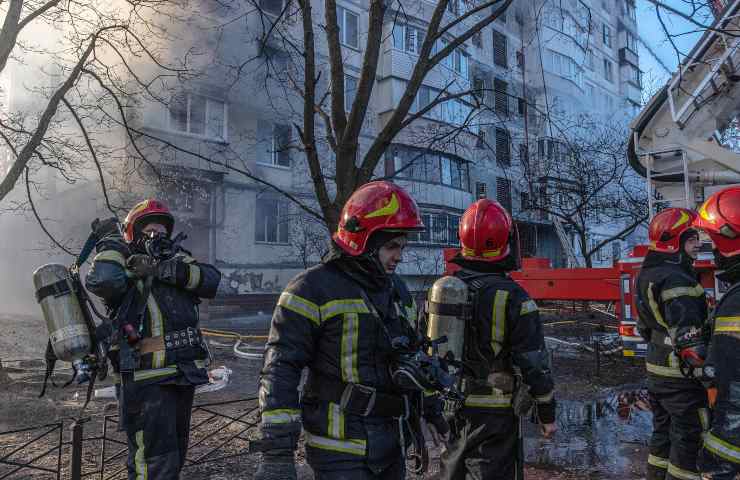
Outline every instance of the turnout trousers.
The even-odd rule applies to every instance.
[[[653,433],[650,441],[647,474],[647,480],[700,480],[697,466],[698,456],[702,446],[702,434],[709,429],[709,413],[706,392],[699,382],[686,379],[675,379],[648,374],[648,388],[653,415]]]
[[[127,463],[129,480],[177,480],[185,461],[188,445],[190,423],[195,387],[190,385],[158,384],[132,387],[133,398],[122,398],[121,411],[128,442],[128,458]]]
[[[378,473],[373,472],[370,468],[365,467],[355,468],[344,470],[325,470],[313,469],[315,480],[404,480],[406,477],[405,460],[399,456],[399,460],[384,470]]]
[[[450,423],[450,440],[441,457],[441,480],[512,480],[516,479],[517,463],[517,437],[518,421],[511,408],[461,408]]]

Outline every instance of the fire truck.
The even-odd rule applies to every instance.
[[[740,31],[740,0],[723,1],[716,0],[711,3],[715,19],[665,86],[656,93],[630,125],[631,134],[628,143],[627,161],[644,180],[648,196],[650,218],[662,208],[671,207],[697,208],[711,193],[731,185],[740,184],[740,155],[733,150],[732,139],[728,143],[726,133],[738,133],[740,126],[736,119],[740,108],[740,38],[734,32]],[[533,299],[541,301],[592,301],[612,303],[620,323],[619,332],[623,342],[624,356],[644,356],[648,346],[636,330],[635,281],[648,247],[642,244],[610,268],[551,268],[548,259],[534,258],[524,259],[521,271],[513,272],[512,277],[525,288]],[[710,302],[716,302],[727,289],[715,276],[715,266],[709,253],[703,253],[695,265]],[[454,248],[444,252],[447,260],[457,252]],[[446,261],[448,273],[454,271],[455,265]],[[735,134],[736,149],[740,150],[740,138]]]

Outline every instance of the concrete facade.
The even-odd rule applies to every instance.
[[[454,125],[472,110],[469,102],[438,108],[401,133],[375,172],[377,177],[391,176],[410,191],[421,206],[429,231],[415,236],[400,270],[414,291],[422,291],[443,271],[442,248],[457,246],[456,226],[464,209],[482,192],[508,206],[519,223],[525,255],[549,257],[555,266],[563,265],[563,252],[550,220],[528,207],[527,192],[521,187],[522,161],[537,160],[531,153],[545,133],[542,110],[561,107],[598,114],[631,113],[639,95],[639,80],[632,83],[630,65],[637,67],[636,53],[628,47],[628,33],[637,29],[624,0],[543,1],[516,0],[503,18],[483,30],[425,78],[417,109],[447,84],[457,89],[481,88],[484,107],[476,115],[475,136],[463,133],[453,142],[430,142],[427,133],[435,125]],[[202,78],[183,86],[181,95],[168,105],[142,104],[134,123],[153,135],[266,180],[314,207],[312,187],[301,152],[281,147],[295,144],[294,122],[300,123],[301,106],[294,95],[278,89],[278,75],[288,70],[278,44],[269,44],[260,52],[253,38],[265,25],[253,12],[242,23],[224,28],[218,45],[204,36],[203,40],[223,62],[211,64]],[[160,164],[179,174],[177,184],[159,187],[188,233],[193,253],[218,265],[224,274],[222,295],[278,294],[295,273],[318,261],[327,233],[281,194],[231,168],[216,166],[199,157],[152,145],[149,153],[160,152]],[[360,156],[365,151],[401,97],[416,60],[415,46],[437,2],[406,0],[403,15],[388,15],[377,79],[360,142]],[[343,52],[346,74],[352,77],[360,72],[368,16],[366,2],[359,0],[338,0],[345,32]],[[275,71],[255,67],[232,82],[233,70],[225,67],[253,54],[257,56],[271,48]],[[583,18],[585,8],[592,24],[569,23],[559,31],[543,12],[553,10],[564,18]],[[590,86],[606,100],[583,104]],[[612,82],[597,68],[599,61],[612,63]],[[603,26],[610,28],[612,45],[603,44]],[[318,23],[323,16],[321,2],[313,2]],[[412,167],[396,174],[412,158],[423,158]],[[543,61],[552,52],[558,54],[560,63]],[[328,50],[318,41],[319,63]],[[593,69],[589,68],[589,48],[597,60]],[[328,147],[323,145],[323,158],[332,159]],[[590,38],[585,49],[580,37]],[[287,30],[301,28],[296,21]],[[525,110],[524,103],[538,105]]]

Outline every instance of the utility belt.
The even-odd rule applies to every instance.
[[[516,385],[516,381],[513,373],[507,372],[492,372],[487,378],[483,379],[467,377],[462,379],[462,392],[465,394],[471,394],[483,390],[489,390],[493,387],[505,394],[510,394],[514,392]]]
[[[134,360],[138,367],[141,355],[152,354],[159,352],[171,352],[178,357],[185,357],[195,359],[205,359],[208,355],[208,350],[204,338],[200,329],[193,327],[188,327],[181,330],[171,331],[162,336],[141,338],[130,350],[135,357]],[[113,365],[116,372],[120,371],[120,346],[114,343],[109,353],[109,357]]]
[[[404,396],[385,392],[379,392],[376,388],[359,384],[348,383],[311,372],[306,384],[305,397],[325,402],[331,402],[339,405],[343,412],[364,417],[399,417],[407,414],[407,403]]]

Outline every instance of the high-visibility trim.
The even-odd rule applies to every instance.
[[[299,409],[280,408],[282,409],[277,409],[267,410],[261,413],[261,420],[263,424],[281,424],[297,422],[301,421],[301,413]]]
[[[145,452],[144,435],[143,430],[138,430],[135,435],[135,439],[137,448],[134,457],[136,480],[148,480],[148,468],[146,462]]]
[[[183,262],[187,264],[191,264],[196,262],[195,258],[192,257],[188,255],[178,255],[178,256],[181,260]]]
[[[548,393],[543,395],[533,397],[537,403],[547,403],[553,400],[554,396],[554,391],[552,391]]]
[[[194,290],[198,288],[200,284],[201,280],[201,270],[199,266],[195,265],[188,265],[188,280],[185,288],[189,290]]]
[[[153,294],[150,292],[147,302],[147,308],[149,311],[149,317],[151,324],[151,333],[152,337],[160,337],[165,334],[164,319],[160,309]],[[165,367],[165,350],[160,350],[152,353],[152,368],[157,369]]]
[[[494,393],[487,395],[467,395],[464,405],[467,407],[482,408],[510,408],[512,405],[512,395],[499,393],[494,391]]]
[[[333,300],[319,307],[319,310],[321,321],[325,321],[335,316],[350,313],[369,313],[369,309],[362,299],[342,299],[340,300]]]
[[[698,408],[698,412],[700,423],[703,432],[707,432],[710,427],[710,416],[708,408]]]
[[[653,364],[649,362],[646,362],[646,367],[648,372],[655,375],[673,378],[685,378],[681,372],[679,368],[657,365]]]
[[[661,298],[664,302],[680,297],[684,296],[697,297],[703,296],[705,292],[702,286],[698,284],[692,287],[677,287],[669,289],[664,290],[661,294]]]
[[[534,312],[538,310],[538,307],[535,301],[531,299],[527,300],[528,301],[523,302],[520,310],[520,315],[525,315]]]
[[[177,374],[178,370],[176,366],[170,366],[168,367],[152,369],[148,369],[134,372],[134,380],[137,381],[148,380],[156,378],[169,376]]]
[[[740,332],[740,316],[724,316],[722,317],[716,317],[715,322],[714,333],[731,332]]]
[[[105,262],[109,262],[118,264],[124,268],[126,268],[126,261],[122,253],[115,250],[106,250],[99,253],[94,257],[94,262],[102,261]]]
[[[660,457],[656,455],[649,454],[648,459],[648,464],[661,469],[667,469],[670,461],[666,458]]]
[[[341,341],[340,364],[343,381],[349,383],[359,383],[358,362],[358,348],[359,318],[357,313],[345,313],[343,319],[343,324]]]
[[[369,218],[374,218],[393,215],[399,211],[400,205],[399,201],[395,193],[392,193],[391,198],[385,206],[381,207],[374,211],[369,213],[363,217],[366,219]]]
[[[506,331],[505,332],[506,322],[506,306],[509,294],[509,292],[505,290],[497,290],[495,296],[492,310],[491,345],[495,355],[499,354],[503,347]]]
[[[306,443],[308,446],[320,449],[362,456],[366,455],[366,440],[352,439],[340,440],[316,435],[306,431],[305,433]]]
[[[328,426],[327,428],[329,436],[336,439],[345,439],[345,417],[341,407],[337,404],[330,402],[328,405]]]
[[[300,296],[287,292],[283,292],[280,296],[277,305],[294,312],[308,319],[318,326],[320,322],[320,311],[318,305]]]
[[[712,432],[708,432],[704,439],[704,447],[714,454],[724,459],[737,464],[740,464],[740,448],[716,436]]]
[[[667,469],[667,473],[672,476],[678,479],[683,480],[701,480],[701,477],[699,473],[683,469],[669,462]]]
[[[658,305],[656,300],[654,296],[653,289],[654,284],[652,282],[648,284],[647,292],[649,305],[654,317],[658,324],[662,325],[668,331],[668,326],[662,316]]]

